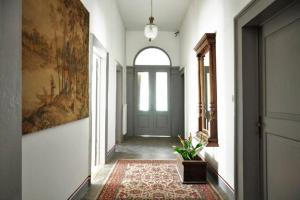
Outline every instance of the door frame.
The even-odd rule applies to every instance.
[[[259,73],[260,59],[259,41],[260,35],[260,28],[263,23],[274,16],[279,12],[297,0],[253,0],[234,18],[235,64],[235,131],[234,129],[235,137],[234,145],[235,159],[235,199],[243,200],[264,199],[264,195],[263,180],[261,174],[263,169],[262,168],[260,148],[261,147],[259,137],[260,133],[257,124],[261,122],[259,120],[260,110],[260,71]]]
[[[172,108],[170,99],[171,95],[171,85],[170,87],[171,81],[171,75],[172,75],[171,71],[172,65],[172,61],[170,56],[167,51],[157,46],[146,46],[138,51],[135,56],[133,60],[133,88],[134,86],[133,95],[133,128],[132,126],[133,132],[133,136],[136,136],[136,129],[135,131],[136,123],[136,119],[137,104],[136,91],[136,69],[151,67],[151,65],[136,65],[135,63],[138,56],[141,52],[145,50],[150,48],[154,48],[158,49],[162,51],[166,54],[169,59],[170,63],[170,65],[156,65],[152,67],[165,68],[163,69],[169,68],[170,70],[168,78],[168,87],[169,95],[168,93],[169,117],[169,125],[170,135],[172,138],[172,132],[171,134],[172,128],[172,121],[170,117],[171,117],[172,112]]]
[[[137,107],[137,83],[137,72],[150,69],[150,70],[157,69],[158,73],[160,71],[164,71],[169,70],[167,71],[168,75],[168,106],[169,118],[168,116],[169,124],[169,136],[172,137],[172,132],[171,134],[172,128],[172,124],[171,115],[172,111],[171,100],[171,76],[171,67],[168,65],[157,65],[153,66],[149,65],[135,65],[133,69],[133,88],[134,86],[133,93],[133,97],[134,95],[133,102],[133,134],[134,136],[138,136],[140,135],[136,135],[136,114],[138,110]],[[152,136],[155,137],[155,135]]]
[[[139,50],[136,54],[133,60],[133,67],[140,66],[150,66],[148,65],[136,65],[135,63],[138,56],[141,52],[145,50],[150,48],[154,48],[158,49],[162,51],[168,56],[170,63],[170,65],[160,65],[163,66],[167,66],[172,67],[172,61],[170,56],[167,52],[167,51],[157,46],[149,46],[145,47]]]
[[[123,139],[123,91],[123,68],[122,66],[118,64],[116,68],[116,129],[115,144],[118,144],[122,143]],[[116,132],[118,131],[119,128],[120,133]],[[120,82],[120,86],[119,84]]]
[[[95,49],[97,53],[97,54],[105,60],[104,65],[106,73],[105,75],[106,79],[106,83],[105,94],[106,95],[105,102],[106,106],[105,111],[106,109],[105,120],[105,131],[102,136],[103,138],[104,136],[104,144],[101,144],[101,140],[100,143],[100,151],[101,149],[101,145],[103,145],[104,152],[99,151],[101,152],[99,153],[104,155],[102,155],[102,161],[100,158],[100,163],[106,162],[105,159],[105,153],[107,150],[107,110],[108,82],[108,75],[107,77],[108,69],[108,57],[109,59],[108,53],[104,47],[94,34],[90,33],[89,40],[89,95],[89,114],[90,118],[89,123],[89,164],[88,162],[89,168],[89,173],[91,177],[92,167],[92,163],[91,165],[92,159],[92,119],[91,121],[92,115],[92,97],[91,93],[92,94],[93,93],[92,88],[92,82],[93,62],[93,56]],[[100,137],[101,139],[101,134]]]

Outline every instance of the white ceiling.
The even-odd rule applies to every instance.
[[[183,19],[190,3],[190,0],[153,0],[153,15],[155,19],[154,23],[158,24],[159,30],[170,31],[177,31],[180,27]],[[127,30],[143,30],[145,24],[149,22],[148,17],[149,19],[150,13],[150,0],[117,0],[120,12],[124,22]]]

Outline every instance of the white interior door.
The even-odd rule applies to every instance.
[[[300,66],[300,2],[285,9],[262,26],[262,37],[261,41],[262,51],[262,112],[263,128],[262,133],[263,159],[264,199],[275,200],[296,200],[300,199],[300,175],[298,174],[300,167]]]
[[[97,49],[93,49],[92,63],[93,61],[91,76],[92,80],[91,91],[91,111],[92,131],[91,154],[91,170],[92,182],[101,167],[105,161],[105,126],[106,100],[106,61],[105,54],[101,54]]]

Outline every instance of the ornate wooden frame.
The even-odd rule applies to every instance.
[[[201,40],[197,44],[194,49],[196,51],[198,60],[198,65],[199,87],[199,117],[198,121],[199,125],[199,131],[197,135],[201,140],[205,139],[208,143],[207,142],[207,146],[218,146],[217,120],[217,92],[216,69],[216,58],[215,39],[216,33],[205,33]],[[205,121],[205,115],[204,82],[204,57],[207,52],[209,52],[209,65],[210,97],[211,102],[208,102],[210,107],[210,120],[209,122],[210,126],[210,130],[206,130],[204,125]]]

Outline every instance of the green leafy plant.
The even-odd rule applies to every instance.
[[[181,155],[184,160],[194,160],[196,159],[199,152],[203,149],[205,145],[204,144],[200,142],[196,144],[196,146],[195,147],[192,143],[192,138],[191,133],[187,139],[182,139],[181,136],[178,136],[179,139],[181,144],[182,144],[182,147],[173,146],[174,150]]]

